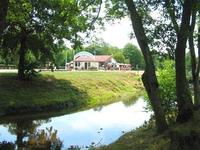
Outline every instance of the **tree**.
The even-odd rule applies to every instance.
[[[125,58],[122,52],[118,52],[113,55],[113,56],[116,61],[120,63],[125,63]]]
[[[192,20],[190,26],[189,40],[189,44],[191,60],[192,75],[193,83],[194,99],[195,106],[199,107],[200,105],[200,89],[199,80],[200,64],[200,59],[197,60],[196,58],[195,49],[195,44],[194,39],[195,41],[194,31],[197,20],[197,11],[198,7],[197,6],[193,8],[192,16]],[[199,44],[199,36],[197,36],[197,47],[199,47],[198,42]],[[199,32],[198,30],[197,32]],[[200,53],[199,51],[198,53]]]
[[[113,54],[117,53],[122,51],[118,48],[116,47],[114,47],[102,41],[99,43],[95,43],[88,46],[84,48],[84,50],[89,52],[95,55],[115,55]]]
[[[118,13],[114,16],[118,16],[122,17],[127,11],[130,13],[131,19],[132,24],[134,32],[144,57],[145,65],[145,72],[142,77],[143,81],[145,87],[153,108],[155,115],[157,129],[161,132],[165,130],[167,127],[164,116],[163,110],[160,104],[159,90],[159,86],[157,80],[155,72],[155,68],[154,64],[149,47],[153,44],[162,39],[158,39],[154,40],[152,32],[154,26],[160,27],[159,24],[155,24],[155,22],[148,13],[150,10],[154,10],[157,8],[162,8],[162,13],[163,21],[168,22],[171,20],[173,26],[170,26],[169,38],[175,40],[171,40],[176,44],[175,50],[176,72],[176,91],[178,108],[178,112],[177,121],[182,122],[188,121],[192,117],[193,113],[193,106],[191,97],[187,82],[185,70],[185,56],[186,42],[188,38],[190,18],[192,13],[192,8],[196,5],[193,1],[185,0],[184,2],[180,1],[163,0],[163,1],[158,0],[152,1],[139,1],[125,0],[125,5],[126,3],[128,9],[124,8],[123,2],[117,2],[113,0],[113,9],[111,9],[111,13],[115,9]],[[167,37],[163,31],[163,37]],[[161,111],[161,115],[156,114]],[[176,38],[170,38],[174,36]],[[178,24],[180,21],[180,25]],[[169,27],[168,25],[165,27]],[[159,37],[162,38],[162,36]]]
[[[10,0],[0,0],[0,35],[1,35],[6,25],[6,20],[8,5],[8,1]]]
[[[128,45],[127,43],[123,49],[123,53],[126,59],[128,59],[130,63],[134,69],[138,68],[140,69],[144,69],[144,59],[143,59],[141,51],[134,45],[130,43],[128,43]]]
[[[96,1],[93,3],[89,1],[82,0],[78,2],[65,0],[61,1],[47,0],[42,1],[36,0],[24,0],[20,1],[10,0],[9,3],[7,19],[8,19],[8,27],[4,35],[3,40],[3,46],[4,50],[13,51],[18,51],[19,55],[18,72],[18,78],[21,80],[25,79],[25,70],[27,65],[26,56],[26,51],[31,50],[36,57],[37,60],[44,59],[53,59],[53,54],[58,48],[59,42],[63,40],[64,38],[70,41],[74,44],[74,48],[80,45],[82,40],[79,33],[88,31],[94,29],[94,23],[97,19],[95,14],[99,15],[98,8],[92,11],[94,9],[93,5],[97,6],[99,3],[101,7],[101,1]]]
[[[67,49],[64,45],[60,45],[58,49],[54,54],[54,62],[57,68],[59,69],[59,66],[65,66],[65,64],[67,60],[67,54],[69,53],[67,53],[69,49]]]
[[[143,54],[145,63],[145,71],[142,76],[142,80],[146,90],[149,98],[151,102],[152,107],[154,111],[156,123],[157,131],[160,133],[164,131],[168,128],[167,124],[161,103],[159,95],[159,90],[157,78],[155,72],[155,68],[148,44],[148,42],[143,26],[141,18],[136,9],[134,2],[131,0],[125,0],[125,2],[128,8],[130,15],[133,28],[136,37],[139,45]]]
[[[181,3],[181,1],[169,1],[171,0],[159,1],[156,0],[152,2],[148,1],[149,2],[154,6],[159,7],[159,5],[165,8],[166,12],[169,16],[173,25],[174,31],[176,34],[176,48],[175,52],[176,68],[176,82],[177,100],[179,113],[178,114],[177,121],[182,122],[188,121],[192,116],[193,112],[193,108],[191,96],[188,87],[185,70],[185,56],[186,42],[188,38],[189,28],[190,19],[193,6],[195,6],[195,1],[185,1]],[[179,26],[177,22],[180,22],[180,28]],[[164,17],[166,16],[165,14]]]
[[[175,53],[176,71],[176,88],[177,96],[178,112],[177,121],[181,122],[185,122],[189,120],[193,115],[193,107],[192,100],[189,89],[186,77],[185,62],[185,54],[186,44],[188,37],[190,21],[190,19],[192,12],[193,5],[194,1],[189,0],[185,0],[184,4],[183,5],[183,10],[181,23],[180,28],[177,33],[177,41]],[[176,27],[177,29],[177,26],[173,27],[175,28]],[[173,21],[173,16],[172,19]]]

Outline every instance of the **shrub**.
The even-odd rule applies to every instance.
[[[25,77],[26,79],[30,79],[35,76],[37,75],[37,73],[34,69],[38,67],[38,64],[36,63],[30,63],[26,65],[25,66]]]
[[[157,73],[159,85],[160,93],[160,97],[162,106],[166,115],[166,117],[169,123],[173,123],[175,120],[177,112],[177,109],[176,104],[177,106],[176,99],[176,87],[175,80],[176,82],[175,71],[175,66],[174,61],[170,60],[165,60],[162,67],[160,68],[158,68],[158,72]],[[149,100],[147,99],[148,104],[147,109],[153,110],[152,109]]]

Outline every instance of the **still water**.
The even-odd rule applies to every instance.
[[[56,130],[56,136],[62,143],[62,149],[66,149],[73,146],[77,146],[83,149],[91,144],[96,146],[109,144],[113,142],[126,132],[130,131],[135,128],[140,126],[146,121],[150,118],[151,113],[147,113],[144,108],[146,105],[141,96],[136,102],[130,104],[119,102],[105,106],[97,108],[70,114],[54,117],[49,116],[44,119],[38,119],[36,118],[32,119],[28,117],[19,120],[15,119],[15,121],[8,121],[0,120],[0,141],[5,141],[15,143],[20,143],[19,141],[21,140],[21,142],[28,141],[28,136],[34,132],[45,130],[45,131],[53,128],[52,131]]]

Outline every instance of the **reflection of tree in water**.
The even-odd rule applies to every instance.
[[[137,100],[133,99],[127,99],[129,100],[122,101],[125,106],[127,107],[131,106],[137,102]]]
[[[34,150],[38,149],[43,150],[50,149],[48,150],[54,149],[52,150],[57,150],[61,149],[62,145],[62,143],[58,137],[57,136],[57,132],[55,129],[53,132],[53,128],[46,128],[46,130],[37,130],[37,127],[44,123],[48,122],[48,120],[41,120],[37,121],[29,120],[21,120],[14,123],[11,123],[4,126],[7,126],[10,133],[16,135],[16,140],[15,144],[14,143],[10,143],[4,142],[0,143],[0,150],[3,149],[13,150],[14,149],[13,146],[14,145],[16,145],[18,150],[27,149]],[[6,148],[4,147],[7,146]]]
[[[99,111],[97,112],[101,111],[104,106],[99,106],[92,109],[95,111]]]
[[[50,150],[60,150],[62,146],[62,142],[61,141],[57,136],[57,130],[54,130],[54,132],[52,127],[50,127],[45,130],[41,130],[33,134],[28,137],[27,146],[27,148],[32,149],[39,149],[43,150],[41,149],[47,150],[45,149]]]

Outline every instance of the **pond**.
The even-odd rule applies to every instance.
[[[0,119],[0,142],[5,141],[13,143],[14,146],[22,147],[27,144],[36,143],[36,139],[42,141],[38,143],[44,143],[44,139],[48,137],[52,140],[56,140],[62,143],[62,149],[66,149],[71,147],[78,147],[82,149],[87,149],[87,146],[93,145],[96,146],[110,144],[116,140],[125,133],[142,125],[146,121],[150,118],[151,113],[147,113],[144,108],[146,104],[141,96],[138,100],[132,103],[127,103],[119,102],[115,103],[105,106],[74,113],[55,117],[48,116],[43,119],[24,117],[23,116],[19,117],[24,119],[12,119],[12,121],[4,120]]]

